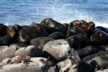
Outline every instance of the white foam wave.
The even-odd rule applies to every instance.
[[[107,27],[108,29],[108,23],[104,22],[100,22],[94,21],[96,26],[100,26]]]

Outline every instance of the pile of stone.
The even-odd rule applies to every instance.
[[[28,26],[23,26],[16,24],[11,26],[7,26],[3,24],[0,24],[0,72],[108,72],[108,46],[107,48],[108,42],[108,28],[102,27],[103,26],[98,26],[96,27],[94,22],[87,22],[83,20],[76,20],[69,23],[70,24],[66,23],[62,24],[50,18],[46,18],[48,19],[44,19],[41,23],[34,23]]]

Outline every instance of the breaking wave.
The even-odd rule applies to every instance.
[[[96,22],[94,23],[97,25],[108,27],[107,25],[108,15],[108,2],[107,0],[103,0],[106,2],[104,2],[100,0],[97,1],[97,0],[94,2],[94,0],[62,0],[64,1],[58,0],[49,0],[51,1],[47,0],[0,0],[0,21],[1,23],[5,23],[7,25],[19,24],[22,25],[28,25],[32,23],[33,22],[35,22],[40,23],[43,19],[48,18],[52,18],[57,21],[63,23],[69,23],[74,20],[83,20]]]

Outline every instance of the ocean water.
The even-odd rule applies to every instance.
[[[108,21],[108,0],[0,0],[0,23],[3,23],[7,25],[19,24],[22,25],[29,25],[33,22],[40,23],[43,19],[48,18],[52,18],[57,21],[63,23],[69,23],[74,20],[79,20],[94,21],[96,25],[106,26],[108,27],[107,25]]]

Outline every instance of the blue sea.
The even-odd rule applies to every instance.
[[[40,23],[43,19],[48,18],[52,18],[57,21],[63,23],[69,23],[74,20],[79,20],[94,21],[96,25],[106,26],[108,27],[107,25],[108,21],[108,0],[0,0],[0,23],[3,23],[7,25],[19,24],[20,25],[29,25],[33,22]]]

